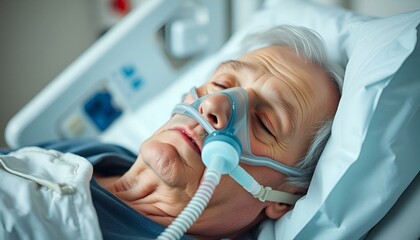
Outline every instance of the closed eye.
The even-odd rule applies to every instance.
[[[261,128],[267,133],[274,137],[276,136],[273,133],[262,118],[258,115],[256,117],[258,122],[258,126],[259,124]]]
[[[224,85],[216,82],[213,82],[213,84],[215,87],[220,89],[223,90],[228,89],[226,88],[229,88]]]

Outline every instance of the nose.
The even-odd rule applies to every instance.
[[[218,130],[224,129],[227,125],[230,118],[231,112],[231,103],[228,97],[224,94],[216,94],[209,96],[204,100],[199,107],[199,111],[214,128]]]

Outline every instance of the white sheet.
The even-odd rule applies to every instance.
[[[92,203],[89,185],[93,170],[92,165],[84,158],[68,153],[64,154],[56,151],[42,149],[34,147],[27,147],[6,155],[0,155],[0,194],[1,198],[0,205],[0,239],[42,239],[46,240],[67,239],[102,239],[96,212]]]

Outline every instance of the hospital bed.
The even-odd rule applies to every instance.
[[[10,121],[6,130],[6,139],[10,147],[14,148],[54,139],[96,137],[106,142],[118,143],[136,152],[139,145],[159,127],[170,116],[173,106],[178,102],[185,91],[204,82],[219,62],[235,57],[239,41],[248,33],[280,24],[291,24],[304,26],[316,30],[324,39],[328,49],[328,56],[346,69],[343,92],[333,126],[331,137],[323,153],[306,196],[299,200],[293,210],[277,221],[265,221],[256,230],[259,239],[418,239],[420,235],[420,181],[418,174],[420,167],[420,69],[420,33],[420,10],[384,18],[363,16],[335,6],[323,6],[309,1],[293,0],[267,0],[249,17],[250,21],[232,34],[228,41],[226,1],[205,1],[157,0],[147,2],[132,12],[98,41],[55,79]]]

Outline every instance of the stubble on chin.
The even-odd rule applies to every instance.
[[[179,187],[181,185],[185,185],[188,180],[193,174],[195,179],[202,173],[204,166],[201,160],[201,158],[194,153],[187,144],[183,144],[181,139],[174,130],[178,128],[195,128],[196,133],[201,141],[209,134],[194,120],[184,115],[176,114],[152,136],[144,142],[140,148],[140,154],[143,161],[147,166],[153,170],[155,174],[159,176],[160,179],[168,184]]]

